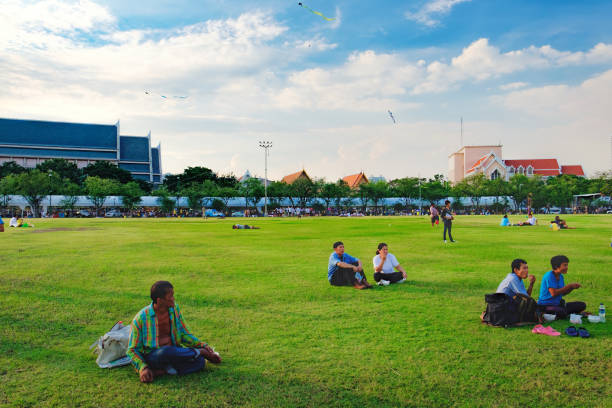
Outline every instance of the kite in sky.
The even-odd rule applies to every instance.
[[[389,115],[391,119],[392,119],[394,124],[396,123],[396,121],[391,111],[389,109],[388,111]]]
[[[188,97],[186,96],[167,96],[160,94],[147,90],[145,90],[144,93],[148,95],[157,95],[165,99],[171,98],[180,99],[185,99]]]
[[[329,18],[325,16],[320,12],[313,10],[307,6],[300,2],[299,1],[298,5],[306,9],[314,14],[318,15],[327,21],[332,21],[336,19],[334,18]]]

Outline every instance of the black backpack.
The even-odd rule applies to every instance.
[[[482,322],[492,326],[501,327],[509,327],[515,325],[519,320],[519,315],[516,302],[509,296],[503,293],[485,294],[485,301],[487,305],[486,310],[482,318]]]

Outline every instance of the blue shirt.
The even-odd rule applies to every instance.
[[[500,226],[509,226],[510,224],[510,223],[509,219],[504,217],[503,219],[502,217],[502,220],[500,224]]]
[[[555,306],[560,305],[562,295],[552,296],[550,293],[549,288],[560,289],[564,287],[564,278],[562,274],[559,275],[559,280],[557,280],[553,271],[549,271],[543,276],[541,284],[539,298],[537,303],[540,305],[550,305]]]
[[[517,294],[521,294],[529,296],[525,288],[523,281],[514,273],[509,273],[499,285],[496,291],[498,293],[504,293],[509,296],[513,297]]]
[[[328,280],[331,281],[332,276],[338,268],[337,263],[340,262],[351,263],[358,262],[358,259],[353,257],[346,253],[344,253],[341,258],[335,251],[330,256],[329,260],[328,269]]]

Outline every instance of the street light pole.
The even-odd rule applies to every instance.
[[[49,206],[47,212],[47,217],[49,217],[49,213],[51,208],[51,199],[52,199],[51,195],[52,189],[51,184],[52,172],[50,169],[48,173],[49,181]]]
[[[267,165],[268,149],[272,147],[272,142],[270,141],[260,141],[258,146],[264,148],[265,156],[265,165],[264,186],[264,192],[265,196],[264,207],[264,215],[266,218],[268,214],[267,211],[267,185],[268,181],[267,176]]]

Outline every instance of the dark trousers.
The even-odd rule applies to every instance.
[[[357,280],[355,276],[357,272],[356,272],[351,268],[343,268],[339,267],[333,274],[330,281],[330,284],[336,286],[354,286]],[[365,277],[364,272],[360,272],[363,277]],[[357,261],[352,265],[358,266]]]
[[[557,319],[561,319],[565,318],[571,314],[578,314],[586,309],[586,303],[582,302],[570,302],[566,303],[562,300],[560,305],[554,306],[540,305],[539,310],[543,313],[553,314],[557,315]]]
[[[453,240],[451,233],[452,223],[451,221],[444,221],[444,228],[443,235],[443,239],[446,240],[446,235],[448,230],[448,236],[450,241],[454,241]]]
[[[391,283],[395,283],[403,279],[403,274],[400,272],[387,273],[383,273],[375,272],[374,275],[374,279],[377,283],[381,280],[385,280],[391,282]]]
[[[196,357],[196,350],[192,348],[187,348],[172,346],[164,346],[154,350],[145,356],[145,360],[150,367],[154,369],[164,369],[169,365],[176,369],[179,375],[183,375],[201,371],[205,366],[205,359],[201,354]]]

